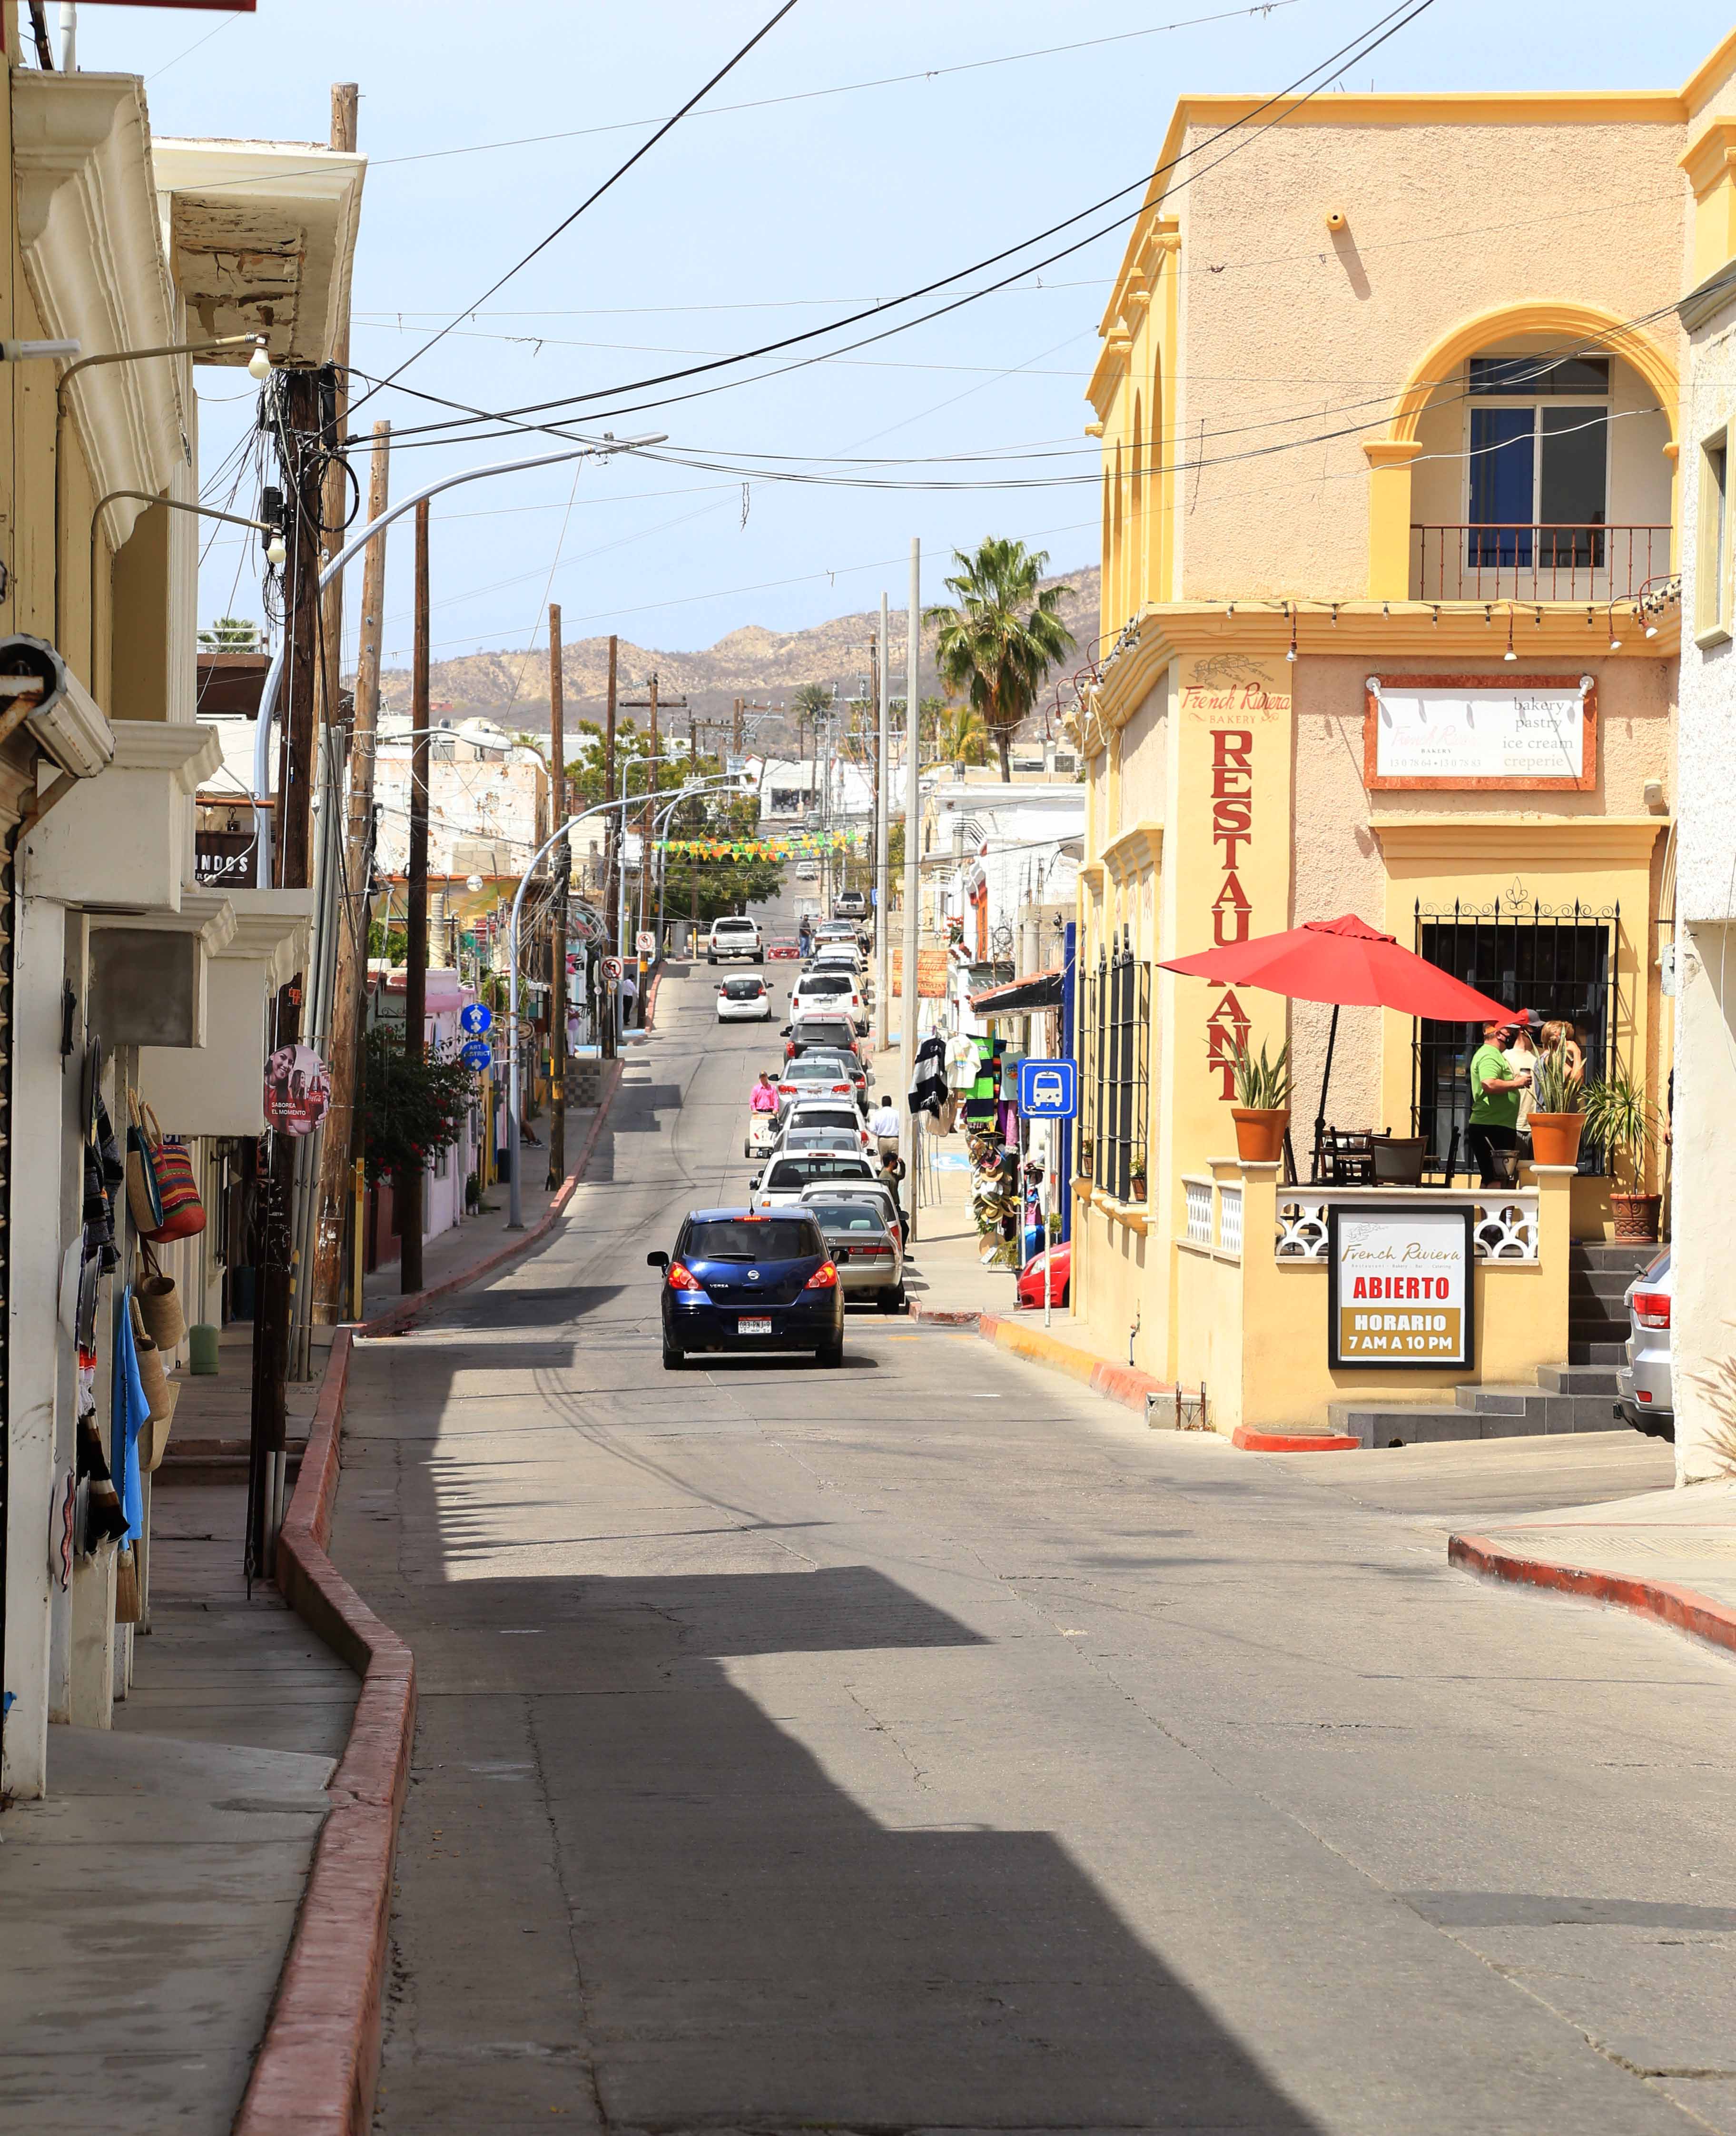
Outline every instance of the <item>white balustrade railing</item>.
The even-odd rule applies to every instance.
[[[1227,1255],[1240,1255],[1243,1237],[1243,1193],[1240,1186],[1224,1185],[1220,1190],[1219,1246]]]
[[[1213,1183],[1210,1178],[1184,1176],[1186,1205],[1186,1237],[1190,1244],[1210,1247],[1213,1243]]]
[[[1473,1235],[1477,1259],[1534,1263],[1538,1260],[1538,1191],[1535,1187],[1479,1190],[1472,1195],[1431,1188],[1321,1189],[1311,1187],[1279,1190],[1275,1248],[1277,1258],[1319,1260],[1327,1257],[1328,1209],[1366,1207],[1371,1203],[1414,1203],[1420,1207],[1463,1206],[1468,1198],[1475,1209]]]

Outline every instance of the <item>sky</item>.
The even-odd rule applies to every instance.
[[[773,15],[779,0],[650,0],[610,9],[582,0],[261,0],[251,17],[109,4],[80,7],[80,66],[143,75],[154,134],[325,140],[333,80],[360,84],[360,146],[369,159],[352,293],[352,365],[381,378],[455,319],[454,329],[405,373],[404,385],[489,408],[599,390],[832,321],[998,251],[1147,175],[1179,94],[1280,90],[1372,26],[1388,0],[1286,0],[1229,13],[1210,0],[801,0],[686,119],[496,295],[482,293],[565,218]],[[1095,447],[1082,433],[1098,318],[1126,239],[1119,228],[1012,287],[841,358],[747,383],[782,358],[720,374],[729,390],[610,420],[618,434],[667,430],[671,454],[739,456],[764,471],[811,455],[896,462],[861,472],[882,488],[789,483],[624,456],[471,484],[435,502],[430,550],[434,657],[543,644],[546,603],[559,601],[568,639],[608,632],[668,650],[704,647],[747,624],[787,632],[905,595],[910,536],[923,541],[924,600],[936,600],[952,550],[1013,533],[1065,570],[1096,561]],[[1638,36],[1632,6],[1586,0],[1566,17],[1483,0],[1438,0],[1341,81],[1348,90],[1677,87],[1729,27],[1728,12],[1700,0],[1652,12]],[[253,420],[254,394],[239,371],[200,369],[201,467],[212,502],[225,502],[224,457]],[[224,532],[206,554],[200,615],[259,614],[257,546]],[[393,489],[523,450],[499,439],[399,451]],[[389,548],[386,661],[409,660],[409,522]],[[442,412],[388,388],[358,415],[407,426]],[[925,487],[1035,473],[1042,488]],[[943,454],[1043,454],[946,470]]]

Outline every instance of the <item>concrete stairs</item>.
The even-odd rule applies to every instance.
[[[1625,1359],[1627,1328],[1623,1298],[1627,1285],[1648,1265],[1657,1247],[1575,1243],[1571,1249],[1569,1274],[1569,1354],[1567,1363],[1539,1367],[1535,1385],[1461,1385],[1450,1404],[1437,1401],[1408,1401],[1389,1396],[1363,1401],[1349,1398],[1329,1405],[1332,1429],[1370,1448],[1452,1440],[1627,1429],[1615,1410],[1616,1367]]]

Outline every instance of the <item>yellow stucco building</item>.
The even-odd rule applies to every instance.
[[[1317,1219],[1273,1172],[1236,1166],[1225,1048],[1239,1039],[1291,1045],[1294,1148],[1304,1183],[1330,1011],[1164,972],[1161,961],[1351,910],[1510,1006],[1575,1022],[1594,1067],[1617,1063],[1663,1100],[1670,1041],[1658,959],[1668,928],[1676,652],[1680,296],[1736,250],[1736,35],[1677,92],[1322,96],[1278,112],[1254,97],[1186,98],[1176,108],[1105,314],[1089,395],[1103,453],[1103,637],[1077,720],[1090,794],[1079,906],[1080,1156],[1072,1300],[1100,1343],[1165,1380],[1212,1380],[1217,1424],[1324,1424],[1329,1401],[1387,1382],[1326,1367]],[[1450,1401],[1452,1378],[1525,1381],[1569,1352],[1565,1241],[1607,1235],[1609,1183],[1588,1160],[1574,1175],[1527,1177],[1486,1232],[1475,1370],[1394,1376],[1394,1392]],[[1328,1114],[1336,1126],[1424,1137],[1432,1158],[1466,1164],[1466,1030],[1346,1008],[1339,1021]],[[1263,1372],[1259,1355],[1320,1361]]]

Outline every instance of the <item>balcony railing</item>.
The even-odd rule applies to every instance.
[[[1431,526],[1412,524],[1414,598],[1440,601],[1599,602],[1637,597],[1648,581],[1670,570],[1670,526],[1505,522]]]

